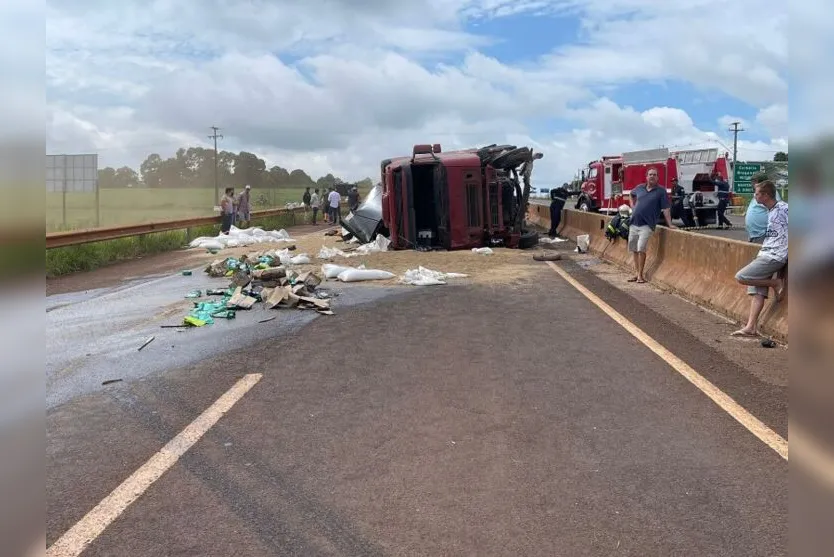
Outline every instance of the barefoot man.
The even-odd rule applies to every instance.
[[[748,337],[758,336],[758,320],[770,288],[774,289],[776,302],[782,298],[784,291],[783,279],[778,277],[787,265],[788,257],[788,204],[777,199],[775,185],[768,179],[756,185],[754,195],[755,200],[766,208],[768,212],[767,230],[760,250],[756,258],[736,274],[736,279],[739,283],[748,287],[748,294],[752,296],[748,321],[745,327],[733,333],[733,336]]]

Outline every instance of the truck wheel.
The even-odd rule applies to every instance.
[[[518,249],[529,249],[534,247],[538,245],[539,239],[539,233],[534,230],[523,230],[518,244]]]

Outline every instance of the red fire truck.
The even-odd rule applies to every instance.
[[[672,219],[683,220],[686,226],[705,226],[716,223],[718,202],[716,187],[711,178],[715,173],[726,180],[730,178],[728,154],[720,155],[717,148],[669,152],[666,148],[655,149],[631,152],[613,156],[603,156],[600,160],[591,161],[582,172],[582,188],[576,204],[578,210],[612,213],[622,204],[631,205],[630,192],[640,184],[645,183],[647,171],[654,167],[658,172],[659,183],[666,187],[672,206]],[[675,178],[679,184],[674,186]]]

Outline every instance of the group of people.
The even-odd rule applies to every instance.
[[[235,197],[234,187],[227,187],[220,201],[221,215],[221,233],[229,235],[232,225],[237,224],[244,228],[249,226],[251,215],[251,189],[249,185],[245,185],[244,190]]]
[[[321,211],[324,224],[337,224],[341,223],[341,206],[342,196],[335,187],[329,187],[326,191],[315,188],[311,193],[311,188],[307,187],[303,195],[302,200],[306,211],[312,210],[312,224],[317,224],[318,212]],[[353,186],[348,191],[348,205],[350,210],[353,211],[358,208],[360,196],[357,187]]]
[[[747,287],[747,291],[751,298],[748,320],[744,327],[731,334],[737,337],[758,337],[758,321],[771,288],[778,302],[785,293],[788,258],[788,204],[781,200],[774,183],[761,174],[753,177],[754,195],[745,215],[745,224],[750,242],[762,245],[757,255],[748,265],[738,271],[735,276],[738,283]],[[633,255],[636,274],[628,282],[646,283],[645,268],[647,247],[661,216],[669,228],[677,228],[672,222],[669,198],[665,187],[658,184],[658,173],[656,169],[648,169],[646,183],[640,185],[631,192],[632,208],[621,207],[618,215],[612,220],[605,234],[611,238],[625,235],[624,230],[627,226],[628,249]]]
[[[245,185],[243,191],[236,195],[233,187],[227,187],[220,201],[221,219],[221,233],[228,235],[233,224],[245,229],[250,225],[251,213],[251,185]],[[311,193],[311,187],[306,187],[302,200],[306,210],[312,209],[312,224],[317,224],[318,211],[321,211],[325,224],[337,224],[341,222],[341,203],[342,197],[335,187],[328,188],[326,192],[321,193],[318,187]],[[357,186],[353,186],[348,192],[348,204],[351,211],[355,210],[359,205],[360,197]]]

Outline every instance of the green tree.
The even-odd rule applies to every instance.
[[[296,169],[290,172],[289,179],[289,184],[293,186],[312,186],[316,184],[309,175],[303,170],[300,169]]]
[[[776,162],[788,162],[788,153],[786,152],[778,151],[774,156],[773,161]]]
[[[116,170],[111,167],[107,167],[98,170],[98,188],[103,189],[111,188],[115,187],[115,178]]]
[[[113,177],[113,187],[120,188],[135,187],[140,183],[139,174],[130,167],[124,166],[115,171]]]

